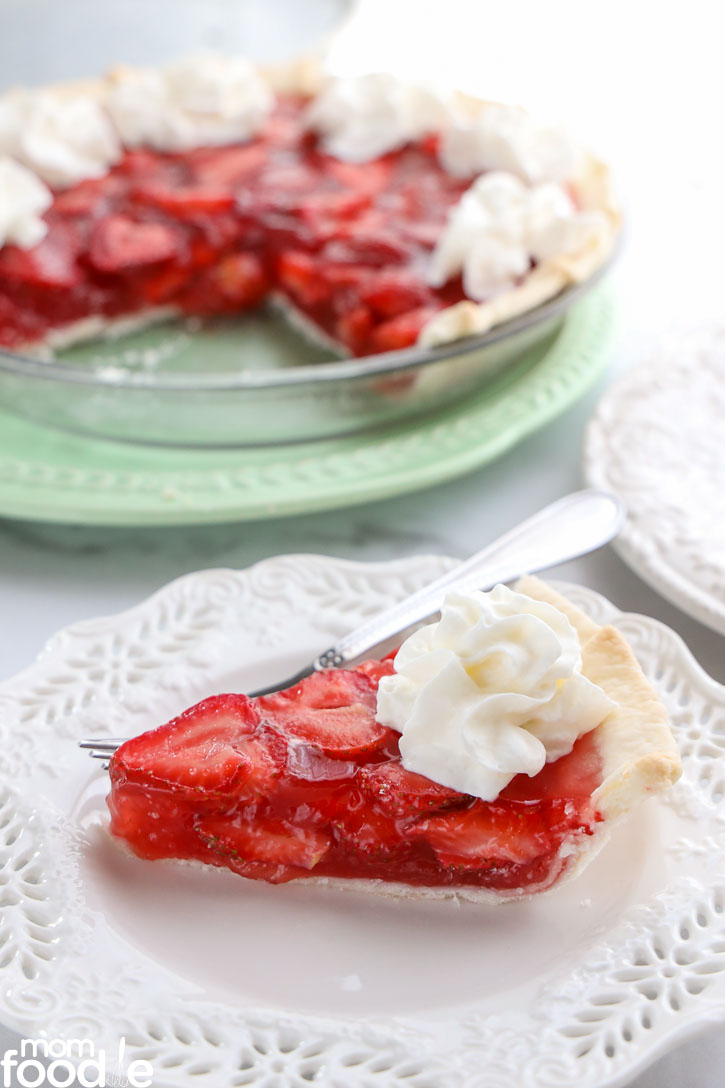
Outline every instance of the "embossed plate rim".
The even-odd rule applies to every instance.
[[[656,461],[632,443],[633,429],[630,414],[634,394],[638,394],[638,423],[661,429],[667,422],[658,410],[650,410],[646,392],[667,388],[668,372],[681,370],[687,361],[687,380],[691,385],[703,380],[702,354],[713,350],[725,359],[725,331],[724,327],[684,334],[654,350],[650,356],[626,373],[605,393],[587,427],[582,448],[583,473],[588,483],[616,492],[631,512],[613,546],[624,561],[639,577],[677,607],[721,635],[725,635],[725,595],[720,597],[712,585],[700,584],[696,577],[677,568],[672,550],[676,536],[657,524],[657,518],[664,513],[650,485],[651,473],[657,469]],[[697,511],[684,502],[669,513],[676,513],[680,524],[685,524]],[[701,560],[709,542],[701,537],[692,543],[692,556]],[[676,495],[685,501],[697,493],[682,488]],[[671,424],[676,426],[681,401],[677,399]],[[721,561],[719,571],[721,586],[725,584],[725,566]],[[698,469],[690,460],[687,465],[688,477]],[[627,480],[623,480],[621,468],[626,457]],[[668,489],[667,501],[671,504],[676,500],[672,490]],[[717,566],[717,556],[712,550],[707,558]],[[662,481],[665,488],[669,470],[663,469]],[[698,569],[693,561],[688,570]],[[645,471],[637,476],[640,465]]]

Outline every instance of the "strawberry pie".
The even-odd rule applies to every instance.
[[[526,577],[513,592],[499,585],[490,593],[450,594],[438,622],[417,630],[394,655],[349,669],[317,672],[290,689],[254,699],[238,694],[213,695],[163,726],[124,743],[111,758],[110,831],[142,859],[177,858],[224,867],[245,878],[277,883],[305,880],[381,893],[501,901],[543,892],[576,873],[605,840],[613,824],[645,797],[668,787],[680,774],[680,763],[664,710],[622,636],[612,628],[599,628],[567,600],[536,579]]]
[[[54,347],[173,316],[237,314],[274,302],[307,333],[346,354],[363,355],[443,342],[485,330],[537,305],[599,269],[610,254],[619,223],[606,168],[559,131],[536,123],[524,111],[403,83],[387,73],[332,79],[307,63],[272,71],[257,71],[241,60],[205,54],[154,70],[119,68],[102,80],[31,90],[14,90],[0,97],[0,348],[49,354]]]

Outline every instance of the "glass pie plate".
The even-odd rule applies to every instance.
[[[414,348],[362,358],[342,359],[305,339],[272,310],[224,321],[174,320],[111,339],[99,340],[64,350],[51,362],[0,351],[0,405],[24,416],[69,431],[110,439],[165,446],[222,447],[256,446],[355,434],[423,415],[460,400],[487,382],[514,381],[537,364],[558,336],[570,307],[582,298],[598,277],[568,289],[551,301],[480,336],[470,337],[433,349]]]

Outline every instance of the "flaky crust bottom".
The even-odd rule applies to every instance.
[[[52,362],[54,353],[80,344],[91,343],[95,341],[112,341],[154,325],[180,317],[180,313],[173,307],[157,307],[114,318],[108,318],[99,314],[95,314],[52,330],[42,340],[27,342],[11,350],[15,353],[24,353],[34,359],[45,362]]]
[[[607,820],[615,819],[627,812],[646,796],[666,789],[678,779],[682,769],[679,753],[669,725],[665,708],[642,671],[628,643],[621,633],[611,626],[599,627],[564,597],[537,578],[529,576],[520,580],[517,587],[521,592],[554,605],[567,615],[578,633],[582,646],[583,672],[612,698],[618,707],[596,728],[595,734],[602,761],[603,781],[592,797],[596,807]]]

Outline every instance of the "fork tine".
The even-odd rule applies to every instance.
[[[97,740],[89,739],[83,740],[78,742],[78,746],[83,749],[91,749],[108,752],[113,752],[124,743],[124,738],[107,738]]]

